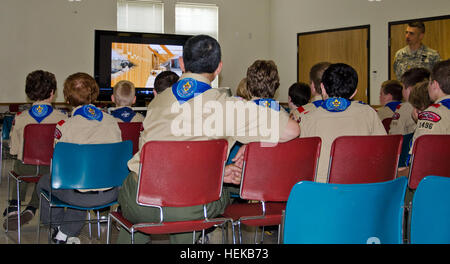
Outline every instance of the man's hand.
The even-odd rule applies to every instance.
[[[224,181],[224,183],[230,183],[234,184],[239,185],[241,181],[241,173],[242,169],[234,164],[230,164],[225,166]]]

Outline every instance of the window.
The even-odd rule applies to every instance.
[[[201,34],[205,34],[218,39],[218,9],[217,5],[181,3],[177,3],[175,7],[175,30],[176,34],[195,35]]]
[[[120,31],[145,32],[156,33],[164,33],[164,5],[161,1],[136,0],[132,1],[128,0],[118,0],[117,5],[117,30]]]

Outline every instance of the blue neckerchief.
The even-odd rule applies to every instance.
[[[172,91],[174,95],[180,104],[182,104],[198,95],[203,93],[211,88],[212,87],[208,84],[200,81],[198,81],[192,78],[186,78],[179,81],[172,86]]]
[[[42,121],[43,120],[53,112],[53,108],[51,106],[43,104],[44,105],[40,105],[40,104],[38,105],[33,105],[29,111],[30,116],[34,118],[38,123],[41,123]]]
[[[393,112],[395,112],[398,105],[401,104],[401,101],[394,101],[387,103],[385,106],[390,108]]]
[[[450,109],[450,99],[445,99],[444,101],[443,99],[440,103],[449,109]]]
[[[130,107],[124,107],[113,111],[111,113],[113,116],[120,119],[124,122],[131,122],[131,121],[136,114],[135,110],[134,112]]]
[[[266,107],[279,112],[280,110],[280,106],[278,102],[272,99],[268,98],[263,98],[259,99],[253,100],[253,102],[260,106]]]
[[[322,101],[321,107],[330,112],[340,112],[344,111],[350,106],[351,102],[350,100],[344,98],[338,97],[331,97],[326,100]]]
[[[102,120],[103,116],[103,114],[101,110],[92,105],[84,105],[76,110],[73,115],[73,116],[80,115],[89,120],[96,120],[100,122]]]
[[[312,102],[316,108],[320,107],[322,105],[323,101],[324,100],[317,100],[313,102]]]

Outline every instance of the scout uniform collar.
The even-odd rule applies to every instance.
[[[252,99],[253,102],[260,106],[262,106],[266,108],[271,108],[271,109],[279,112],[280,110],[280,106],[278,102],[272,99],[268,98],[259,98],[255,99]]]
[[[445,96],[441,98],[439,98],[436,102],[436,104],[440,104],[439,103],[443,105],[449,109],[450,109],[450,95],[446,95],[448,96]]]
[[[41,123],[42,121],[43,120],[53,112],[53,108],[52,108],[51,104],[44,102],[34,102],[32,106],[28,111],[31,117],[32,117],[38,122],[36,123]]]
[[[388,103],[385,106],[389,108],[390,108],[394,113],[396,109],[399,104],[401,104],[401,101],[392,101]]]
[[[73,110],[72,116],[76,116],[79,115],[87,119],[88,120],[96,120],[100,122],[102,120],[103,116],[103,115],[102,111],[93,105],[92,104],[88,104],[88,105],[79,106]]]
[[[350,106],[351,102],[350,100],[340,97],[331,97],[327,99],[322,101],[321,107],[330,112],[340,112],[344,111]]]
[[[131,122],[131,121],[136,114],[136,112],[131,108],[127,106],[123,106],[125,107],[121,107],[117,108],[111,112],[111,115],[122,120],[124,122]]]
[[[183,74],[180,80],[172,86],[172,92],[175,97],[180,104],[182,104],[191,99],[205,92],[211,88],[211,86],[207,79],[202,76],[197,74],[187,73],[188,74]]]

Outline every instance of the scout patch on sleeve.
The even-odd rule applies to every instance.
[[[397,112],[395,113],[394,114],[392,118],[392,120],[398,120],[400,118],[400,114]]]
[[[54,138],[59,140],[62,136],[62,135],[61,131],[57,128],[55,128]]]
[[[429,111],[425,111],[420,113],[419,112],[418,119],[421,120],[435,122],[439,122],[441,119],[441,117],[437,114],[433,112]]]

